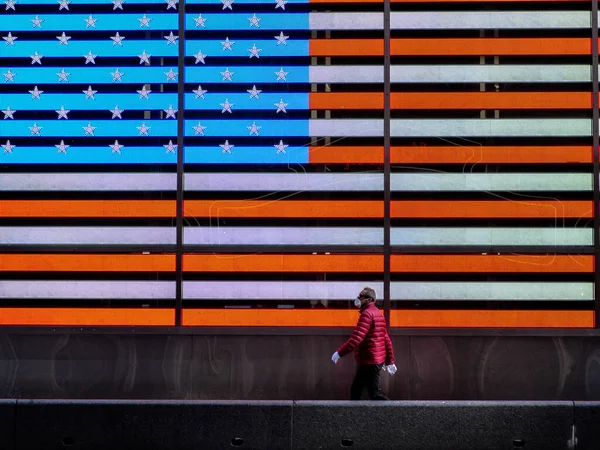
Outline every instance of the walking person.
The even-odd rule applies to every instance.
[[[390,400],[382,392],[380,386],[380,373],[383,368],[393,376],[397,370],[395,365],[394,354],[391,340],[387,332],[385,319],[375,304],[376,296],[374,289],[366,286],[354,301],[356,307],[360,309],[360,316],[357,324],[350,337],[332,356],[332,360],[335,364],[342,357],[353,351],[358,364],[358,368],[351,389],[351,400],[360,400],[363,391],[366,387],[370,400]]]

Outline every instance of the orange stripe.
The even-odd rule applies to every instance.
[[[594,311],[574,311],[502,310],[391,310],[390,323],[391,327],[416,327],[449,328],[467,327],[482,328],[591,328],[595,327]]]
[[[591,55],[591,39],[585,38],[439,38],[398,38],[391,40],[391,56],[427,56],[450,55],[473,55],[478,56],[493,55]],[[383,40],[379,39],[310,39],[309,44],[309,51],[311,56],[383,56]]]
[[[0,271],[19,271],[78,272],[175,272],[175,255],[108,254],[104,255],[84,254],[0,254]]]
[[[479,56],[488,55],[591,55],[591,39],[585,38],[458,38],[454,39],[450,38],[441,39],[431,38],[421,39],[391,39],[391,55],[395,56],[442,55],[474,55]],[[342,45],[338,42],[331,45],[332,49],[336,45]]]
[[[525,200],[459,201],[450,200],[446,201],[391,201],[391,218],[398,218],[560,218],[591,218],[593,213],[593,201],[547,201]]]
[[[187,272],[324,272],[351,272],[355,273],[372,272],[383,272],[383,255],[318,255],[296,254],[263,255],[249,254],[194,254],[183,256],[183,270]]]
[[[499,146],[495,147],[487,146],[420,146],[417,141],[415,146],[399,146],[391,148],[391,163],[396,164],[451,164],[474,163],[592,163],[592,146]],[[309,159],[311,164],[383,164],[383,147],[375,147],[320,146],[309,148]]]
[[[556,2],[563,2],[574,3],[589,2],[589,0],[435,0],[436,3],[468,3],[472,2],[481,3],[491,2],[522,3],[530,3],[543,2],[547,3]],[[342,3],[383,3],[385,0],[310,0],[310,4],[331,3],[337,4]],[[433,0],[391,0],[391,3],[431,3]]]
[[[9,325],[34,326],[38,325],[51,326],[174,326],[175,309],[131,309],[73,308],[0,308],[0,325]]]
[[[484,310],[391,310],[391,326],[398,327],[470,327],[488,328],[492,327],[545,328],[581,328],[594,327],[594,311],[516,311]],[[311,309],[307,310],[271,309],[184,309],[182,313],[182,325],[188,326],[298,327],[352,327],[356,325],[358,317],[357,310],[333,310]]]
[[[459,273],[594,273],[594,257],[589,255],[465,255],[455,254],[457,255],[391,255],[391,273],[438,273],[442,272]]]
[[[171,200],[45,200],[0,200],[0,217],[174,217],[176,213],[176,202]]]
[[[371,146],[350,147],[348,146],[320,146],[316,147],[309,147],[309,162],[313,164],[330,164],[341,163],[364,164],[375,164],[384,162],[384,154],[383,147]]]
[[[430,109],[587,109],[592,108],[592,98],[591,93],[585,92],[430,92],[422,93],[418,92],[402,93],[391,93],[391,108],[397,110],[413,109],[417,110]],[[321,92],[309,94],[309,108],[320,110],[349,109],[353,110],[374,109],[383,109],[383,93],[334,93]]]
[[[324,217],[349,218],[360,217],[383,217],[383,202],[375,201],[337,201],[267,200],[262,201],[246,200],[186,200],[184,204],[184,212],[186,217],[249,217],[257,218],[262,217],[294,217],[301,218]]]

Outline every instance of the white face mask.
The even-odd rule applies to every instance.
[[[357,297],[354,301],[354,303],[355,307],[360,308],[361,306],[361,300],[358,298]]]

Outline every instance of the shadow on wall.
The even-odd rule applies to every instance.
[[[331,353],[344,341],[345,336],[259,336],[77,335],[4,335],[0,336],[0,397],[55,399],[68,398],[163,399],[316,400],[347,400],[356,365],[351,355],[344,357],[335,365],[330,362]],[[383,372],[381,377],[383,391],[394,400],[600,400],[600,338],[580,337],[557,338],[545,337],[419,337],[397,336],[393,338],[398,372],[393,376]]]

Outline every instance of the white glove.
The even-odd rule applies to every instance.
[[[340,357],[337,351],[332,355],[332,357],[331,359],[334,364],[338,363],[337,362],[340,358]]]
[[[397,371],[397,368],[395,364],[391,364],[393,365],[385,366],[384,365],[384,370],[386,370],[390,375],[394,375]]]

